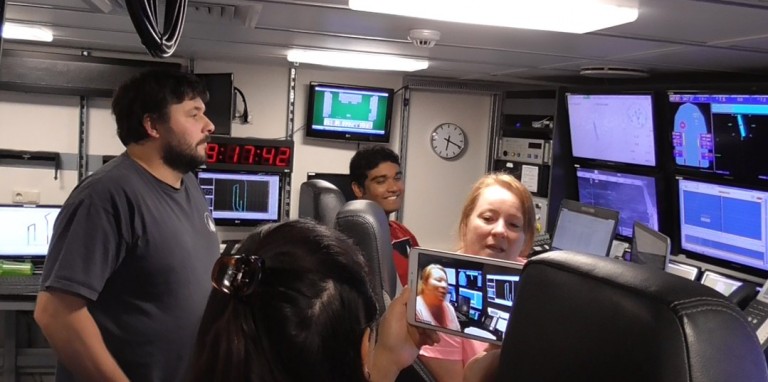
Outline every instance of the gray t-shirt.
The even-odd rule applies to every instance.
[[[48,257],[44,266],[42,288],[67,291],[88,299],[88,309],[98,326],[108,349],[122,369],[133,382],[178,381],[183,378],[193,349],[198,327],[211,289],[210,273],[219,252],[219,243],[207,204],[193,174],[184,175],[181,189],[176,189],[157,179],[124,153],[84,180],[70,195],[56,220]],[[56,381],[77,381],[60,363],[57,368]]]

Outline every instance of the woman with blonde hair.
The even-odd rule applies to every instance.
[[[535,213],[531,194],[519,181],[510,175],[499,173],[492,173],[484,176],[475,183],[462,210],[459,226],[459,252],[472,255],[488,257],[520,263],[525,262],[528,254],[531,250],[536,232]],[[465,369],[470,360],[492,349],[485,343],[439,333],[441,342],[434,346],[426,346],[421,349],[419,357],[438,382],[446,382],[464,380],[483,380],[483,376]]]

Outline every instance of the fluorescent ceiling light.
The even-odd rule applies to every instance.
[[[638,0],[349,0],[349,7],[354,10],[473,24],[576,33],[585,33],[635,21],[638,16]]]
[[[327,51],[303,50],[289,50],[287,57],[288,61],[293,62],[313,64],[348,68],[363,69],[399,71],[414,71],[426,69],[429,64],[427,60],[412,59],[380,54],[357,53],[353,52]]]
[[[7,22],[3,24],[2,35],[3,39],[15,39],[36,41],[51,42],[53,39],[53,35],[50,30],[34,25],[29,25]]]

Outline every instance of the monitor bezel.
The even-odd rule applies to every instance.
[[[682,244],[682,223],[680,215],[681,211],[680,200],[680,180],[684,180],[716,185],[730,187],[740,188],[764,192],[768,192],[768,188],[762,187],[758,187],[725,179],[715,179],[698,176],[675,174],[674,196],[675,198],[674,225],[675,236],[673,252],[702,263],[711,265],[735,272],[764,279],[768,278],[768,270],[766,270],[724,259],[723,259],[700,253],[684,248]]]
[[[200,173],[225,174],[238,174],[254,176],[263,176],[261,175],[276,176],[278,185],[277,219],[246,219],[226,218],[216,217],[211,212],[211,216],[217,226],[232,227],[254,227],[266,224],[280,222],[282,214],[283,206],[282,193],[283,195],[283,173],[273,172],[260,172],[238,171],[225,170],[202,168],[196,170],[195,175],[199,185]]]
[[[653,168],[657,166],[661,163],[659,154],[659,128],[657,122],[657,106],[654,92],[649,90],[637,91],[615,91],[611,92],[599,91],[587,91],[573,90],[565,93],[565,104],[568,138],[568,142],[572,156],[574,160],[596,165],[636,166],[640,168]],[[649,97],[651,110],[652,136],[654,154],[653,157],[653,164],[647,164],[626,162],[596,158],[577,156],[573,153],[573,133],[571,123],[570,103],[569,98],[572,96],[645,96]]]
[[[10,260],[31,261],[35,263],[44,261],[47,257],[47,253],[45,254],[36,255],[34,254],[15,254],[17,255],[10,254],[4,255],[0,253],[0,260]],[[57,218],[54,222],[58,219],[58,214],[60,214],[63,207],[63,205],[53,204],[21,204],[5,203],[1,203],[0,208],[8,207],[17,208],[54,208],[59,209],[59,213],[57,214]]]
[[[671,166],[675,173],[683,176],[690,177],[712,178],[717,180],[742,182],[750,187],[755,186],[763,186],[768,185],[768,178],[764,179],[757,177],[751,178],[745,177],[740,174],[729,174],[719,173],[713,170],[706,170],[689,166],[679,165],[675,162],[673,140],[672,135],[674,131],[674,117],[677,103],[673,103],[669,98],[674,95],[703,96],[733,96],[768,97],[768,88],[759,89],[755,88],[746,89],[742,86],[736,86],[717,89],[708,88],[704,89],[686,90],[668,90],[664,93],[665,97],[664,102],[665,108],[663,117],[664,121],[667,146],[667,150],[663,155],[664,161],[669,160]],[[713,130],[715,126],[710,126]]]
[[[578,173],[579,169],[590,170],[646,177],[653,179],[654,183],[656,203],[657,227],[660,232],[666,227],[664,214],[663,214],[665,203],[659,195],[663,195],[664,185],[664,179],[660,171],[654,168],[645,169],[628,167],[629,166],[613,167],[603,166],[592,164],[575,164],[576,185],[576,195],[580,199],[580,190],[578,184]],[[620,215],[615,239],[620,241],[631,242],[632,236],[623,235],[618,232],[621,220]],[[607,207],[601,207],[605,208],[611,209]]]
[[[394,89],[390,88],[370,86],[317,82],[309,82],[309,87],[307,95],[307,105],[305,125],[305,136],[309,138],[313,138],[340,141],[353,142],[389,143],[392,127],[392,119],[394,100]],[[352,90],[382,92],[387,94],[387,103],[385,119],[385,133],[380,135],[372,134],[364,134],[324,130],[318,130],[313,128],[313,122],[315,102],[315,95],[318,87],[324,86],[344,90]]]
[[[618,226],[619,219],[618,215],[614,217],[614,211],[606,208],[596,207],[583,204],[574,200],[566,199],[562,199],[558,211],[557,220],[555,223],[552,235],[552,243],[554,246],[554,239],[556,238],[558,225],[561,213],[563,209],[607,220],[613,220],[614,224],[610,238],[605,252],[604,257],[609,257],[613,242],[616,236],[616,230]]]

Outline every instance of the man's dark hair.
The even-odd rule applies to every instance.
[[[170,70],[152,69],[135,76],[120,86],[115,93],[112,102],[112,112],[116,119],[118,137],[124,146],[142,141],[149,137],[143,125],[143,119],[146,114],[153,115],[161,123],[167,122],[169,117],[168,112],[170,106],[200,97],[205,103],[208,99],[208,93],[203,82],[192,74]]]
[[[356,183],[358,186],[363,187],[368,175],[368,172],[378,167],[381,163],[390,162],[400,166],[400,158],[394,151],[385,146],[379,145],[364,148],[356,152],[350,161],[349,168],[350,179],[352,183]]]

